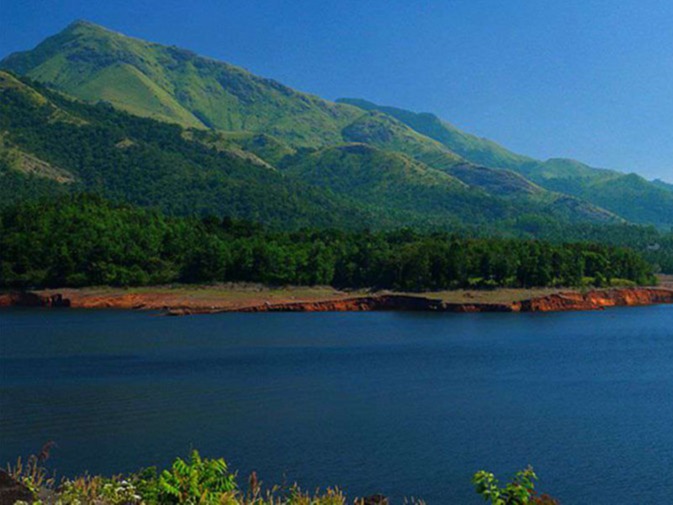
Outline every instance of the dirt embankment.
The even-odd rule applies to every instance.
[[[366,297],[356,297],[348,299],[270,304],[270,303],[242,308],[240,312],[288,312],[311,311],[360,311],[383,310],[429,311],[463,313],[494,312],[544,312],[601,310],[608,307],[627,306],[638,306],[673,303],[673,289],[645,288],[621,288],[615,289],[590,291],[586,293],[576,292],[564,292],[508,303],[451,303],[422,296],[392,295],[382,295]]]
[[[180,315],[225,312],[307,312],[330,311],[427,311],[465,313],[488,312],[544,312],[601,310],[609,307],[638,306],[673,303],[673,288],[615,288],[584,292],[566,291],[514,301],[493,303],[473,302],[450,302],[428,296],[395,294],[383,294],[348,296],[342,293],[323,298],[294,300],[277,297],[269,300],[259,293],[234,300],[223,295],[196,298],[169,292],[157,292],[147,291],[136,293],[111,292],[107,294],[93,294],[76,290],[12,293],[0,295],[0,306],[64,307],[83,308],[104,308],[161,310],[170,315]]]
[[[564,292],[514,303],[515,310],[523,312],[579,311],[586,310],[601,310],[608,307],[631,306],[640,306],[673,303],[673,289],[663,288],[617,288],[604,290],[594,290],[586,293],[576,292]]]

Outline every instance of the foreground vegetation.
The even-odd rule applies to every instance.
[[[616,283],[655,284],[652,266],[631,249],[586,243],[560,244],[531,240],[466,238],[446,233],[423,234],[406,229],[390,232],[350,232],[330,230],[272,231],[251,223],[217,218],[173,218],[127,205],[116,205],[95,196],[80,195],[35,203],[26,203],[0,211],[0,286],[13,288],[103,285],[149,285],[175,282],[192,283],[240,281],[280,285],[326,285],[351,288],[368,287],[413,291],[469,288],[606,285]]]
[[[344,505],[350,502],[345,494],[337,488],[329,488],[323,492],[306,493],[296,484],[286,488],[275,486],[265,489],[254,471],[250,476],[245,490],[239,483],[237,473],[231,471],[224,459],[204,459],[195,449],[187,459],[176,458],[170,468],[159,471],[154,466],[132,474],[109,477],[86,475],[72,479],[65,478],[57,482],[56,478],[50,475],[44,465],[49,456],[52,442],[45,446],[39,456],[31,456],[24,464],[20,458],[14,466],[8,465],[7,473],[16,481],[26,487],[25,491],[33,498],[20,500],[16,504],[31,503],[54,503],[58,505],[151,505],[155,504],[216,505]],[[559,505],[557,501],[547,495],[539,495],[535,489],[536,474],[530,467],[517,473],[512,481],[501,487],[493,474],[483,471],[476,472],[472,480],[476,492],[492,505]],[[388,500],[380,494],[364,498],[354,498],[353,505],[388,505]],[[406,505],[424,505],[423,500],[405,499]]]

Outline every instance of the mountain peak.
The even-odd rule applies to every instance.
[[[72,22],[63,29],[60,34],[84,31],[100,35],[108,35],[112,34],[122,36],[124,35],[108,28],[85,19],[77,19]]]
[[[316,147],[341,141],[341,130],[362,114],[354,107],[335,104],[311,95],[299,92],[270,79],[256,76],[236,66],[199,56],[189,51],[125,36],[86,20],[76,20],[59,33],[45,40],[33,50],[13,54],[1,62],[0,66],[90,102],[106,101],[116,107],[137,115],[197,128],[214,128],[227,131],[266,132],[294,146],[301,147]]]
[[[77,19],[72,22],[66,27],[66,30],[69,29],[80,27],[95,27],[102,28],[101,26],[97,25],[94,23],[84,19]]]

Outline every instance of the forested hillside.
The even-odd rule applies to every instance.
[[[0,212],[0,287],[15,287],[109,285],[137,285],[183,282],[249,281],[269,284],[330,285],[341,287],[367,287],[403,290],[426,290],[465,287],[507,287],[609,285],[615,280],[646,284],[653,282],[651,265],[630,249],[594,244],[553,244],[548,242],[498,239],[471,239],[443,233],[423,234],[406,229],[384,233],[305,230],[294,232],[274,232],[249,223],[223,218],[169,218],[159,213],[123,205],[114,205],[98,197],[77,196],[24,204]]]
[[[117,216],[125,201],[153,211],[127,210],[153,226],[202,229],[204,217],[212,223],[255,222],[264,225],[263,240],[305,240],[289,233],[303,229],[342,229],[324,236],[333,237],[350,230],[347,241],[378,241],[372,255],[386,250],[382,264],[361,266],[358,275],[330,262],[343,253],[330,249],[326,266],[306,263],[321,251],[270,252],[268,257],[291,266],[279,274],[277,265],[264,267],[264,275],[229,274],[251,259],[232,260],[228,241],[214,242],[210,232],[184,240],[205,240],[205,246],[192,245],[203,257],[201,266],[186,266],[185,251],[165,253],[146,244],[147,258],[136,257],[129,264],[93,258],[105,274],[90,272],[78,281],[75,268],[57,274],[30,264],[5,270],[5,284],[194,282],[200,280],[253,280],[263,282],[328,283],[419,289],[459,286],[576,284],[585,276],[601,284],[619,275],[642,283],[645,274],[616,268],[613,253],[627,246],[646,259],[653,272],[673,272],[673,185],[563,159],[540,161],[511,152],[489,140],[470,135],[431,114],[421,114],[359,100],[334,103],[292,89],[239,68],[177,49],[124,36],[87,22],[76,22],[30,51],[9,56],[0,65],[40,81],[0,71],[0,207],[27,204],[20,213],[43,211],[55,218],[42,231],[58,244],[80,229],[69,225],[78,206]],[[451,251],[433,241],[431,232],[454,233],[468,259],[479,262],[448,276],[427,266]],[[548,257],[539,260],[536,242],[520,242],[511,239],[545,239],[543,250],[556,255],[551,273],[522,274],[523,261],[546,266]],[[409,263],[402,265],[394,231],[407,227],[420,232],[403,248]],[[607,244],[598,253],[608,260],[595,267],[577,263],[591,247],[587,243]],[[66,206],[73,214],[59,214],[49,207],[49,199]],[[82,192],[99,194],[105,201],[77,200]],[[464,244],[479,244],[491,251],[485,256]],[[364,245],[358,258],[347,256],[352,265],[365,260]],[[309,237],[324,244],[323,232],[312,231]],[[159,258],[161,267],[147,266],[148,258]],[[71,245],[52,254],[63,259]],[[570,241],[586,245],[563,246]],[[30,207],[35,200],[45,207]]]
[[[119,112],[106,105],[92,106],[71,101],[51,92],[26,85],[5,74],[0,81],[0,128],[3,133],[3,145],[0,149],[0,172],[4,181],[0,188],[3,205],[40,195],[86,190],[98,192],[112,199],[156,207],[172,214],[192,215],[217,214],[262,221],[272,225],[353,227],[370,221],[382,226],[388,218],[367,206],[285,177],[274,169],[252,162],[234,151],[217,150],[184,138],[184,130],[176,125],[145,119]],[[56,172],[67,175],[67,180],[59,180],[52,175]]]

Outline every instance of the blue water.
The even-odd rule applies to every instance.
[[[560,498],[564,504],[668,504],[673,492],[673,306],[661,306],[582,313],[536,314],[328,313],[282,314],[228,314],[171,318],[130,311],[0,310],[0,464],[36,451],[49,439],[59,443],[48,463],[62,475],[88,472],[117,473],[151,465],[167,465],[175,455],[185,455],[193,447],[210,456],[224,456],[243,478],[254,469],[267,484],[298,481],[307,488],[337,484],[353,495],[380,492],[393,497],[421,496],[430,504],[483,504],[470,487],[471,474],[481,468],[496,472],[502,479],[531,463],[541,477],[540,488]]]

